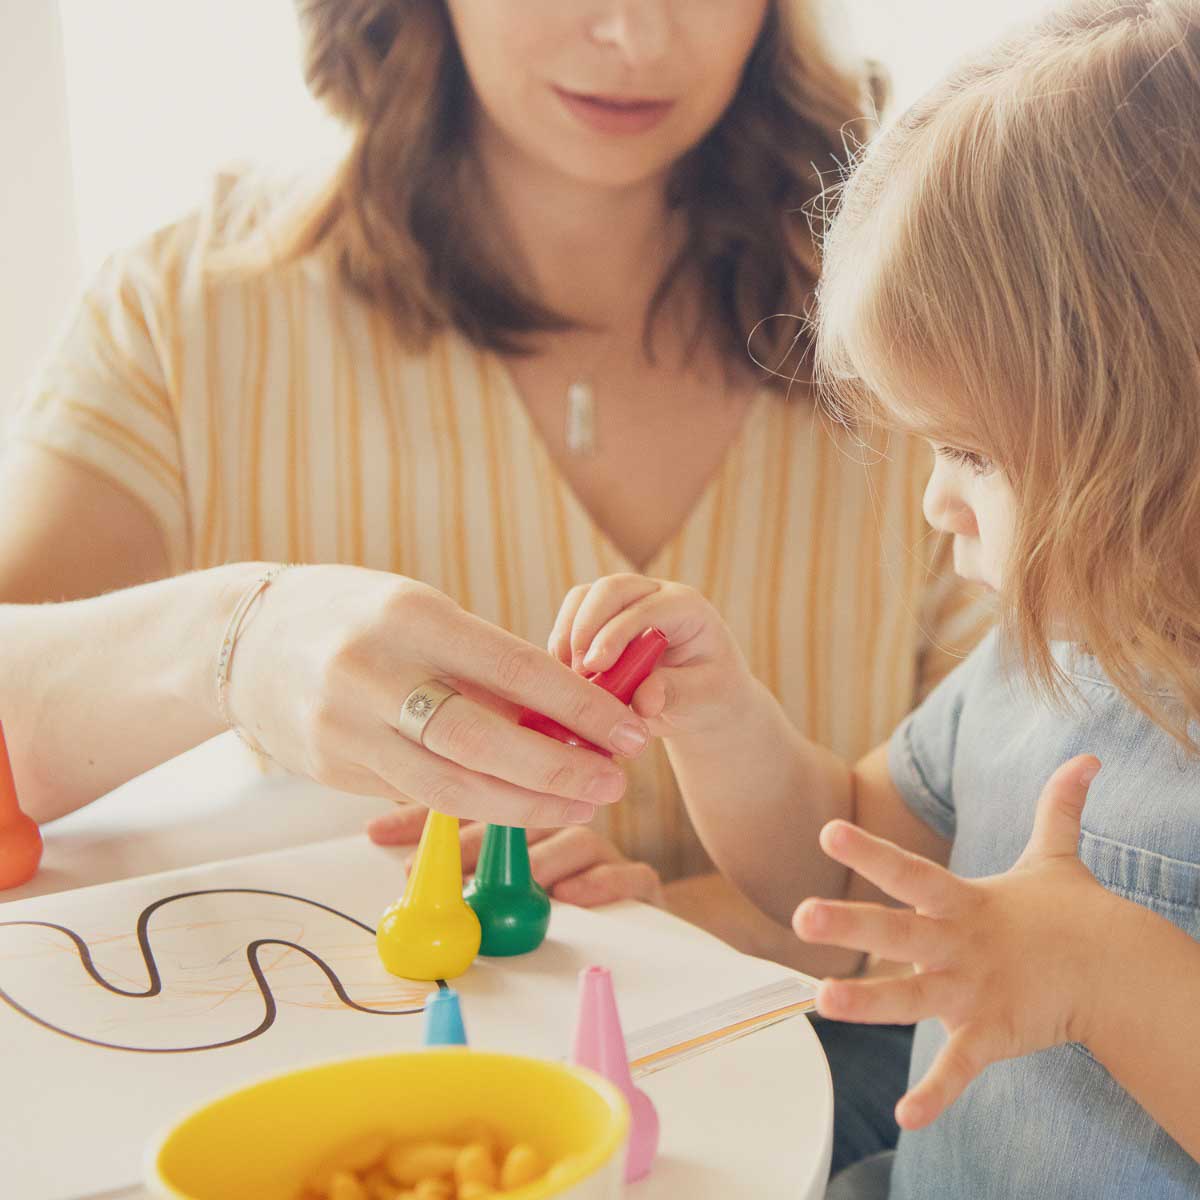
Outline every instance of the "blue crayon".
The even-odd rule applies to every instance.
[[[467,1040],[458,993],[453,989],[441,988],[427,1000],[425,1011],[424,1044],[428,1046],[449,1045],[467,1045]]]

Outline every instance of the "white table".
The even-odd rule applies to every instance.
[[[5,901],[310,843],[358,831],[368,819],[390,809],[389,802],[340,793],[282,773],[265,773],[232,734],[225,734],[135,780],[84,809],[43,828],[47,848],[39,873],[31,883],[0,895]],[[821,1200],[831,1154],[832,1094],[828,1065],[807,1019],[796,1018],[737,1040],[641,1080],[662,1116],[662,1145],[652,1176],[628,1190],[632,1200]],[[148,1194],[138,1189],[105,1194],[103,1200],[140,1200]]]

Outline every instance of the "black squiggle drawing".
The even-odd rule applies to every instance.
[[[307,957],[323,972],[341,1003],[352,1010],[371,1015],[390,1016],[414,1015],[424,1011],[424,1006],[396,1010],[371,1008],[357,1003],[349,995],[333,969],[315,952],[286,939],[262,938],[246,944],[247,961],[264,1003],[264,1017],[256,1028],[235,1038],[203,1045],[174,1047],[140,1047],[106,1042],[67,1030],[37,1015],[0,987],[0,999],[28,1019],[43,1027],[68,1038],[100,1048],[147,1054],[189,1053],[224,1048],[246,1042],[266,1032],[276,1020],[277,1004],[258,959],[259,948],[272,945],[287,947]],[[71,929],[51,922],[35,921],[0,921],[0,927],[37,927],[55,930],[67,936],[75,946],[81,965],[94,982],[111,993],[133,999],[150,999],[162,993],[162,981],[149,940],[148,923],[157,910],[170,903],[199,896],[231,894],[261,895],[281,898],[312,906],[347,921],[374,937],[376,931],[370,926],[325,904],[300,896],[266,889],[246,888],[214,888],[176,894],[157,900],[142,910],[136,925],[136,937],[150,984],[145,990],[124,989],[102,977],[95,966],[88,944]],[[438,989],[447,989],[446,981],[438,979]]]

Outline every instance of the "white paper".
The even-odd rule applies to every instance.
[[[333,1058],[420,1046],[422,1000],[432,986],[396,979],[383,970],[371,932],[381,912],[403,889],[402,853],[351,838],[0,905],[0,1047],[4,1085],[0,1092],[0,1146],[5,1195],[27,1200],[61,1200],[136,1183],[145,1142],[187,1108],[253,1079]],[[469,1040],[478,1047],[561,1059],[570,1045],[578,971],[594,962],[612,969],[625,1030],[635,1031],[796,975],[774,964],[743,956],[697,930],[644,905],[628,903],[593,912],[555,904],[549,936],[536,953],[512,959],[481,959],[452,985],[461,993]],[[118,995],[88,976],[75,942],[48,923],[72,931],[87,945],[96,974],[115,990],[145,994],[153,984],[136,935],[139,917],[150,909],[144,932],[162,983],[155,996]],[[310,954],[324,961],[359,1011],[345,1005]],[[249,966],[251,947],[269,989],[268,1003]]]

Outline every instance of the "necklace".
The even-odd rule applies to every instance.
[[[568,453],[576,457],[589,457],[597,452],[597,418],[595,385],[593,381],[597,370],[613,344],[615,332],[612,328],[602,334],[595,353],[586,364],[568,383],[565,394],[564,442]]]
[[[568,385],[566,392],[565,431],[565,442],[568,452],[577,457],[588,457],[595,453],[596,447],[595,393],[592,384],[585,379],[577,378]]]

